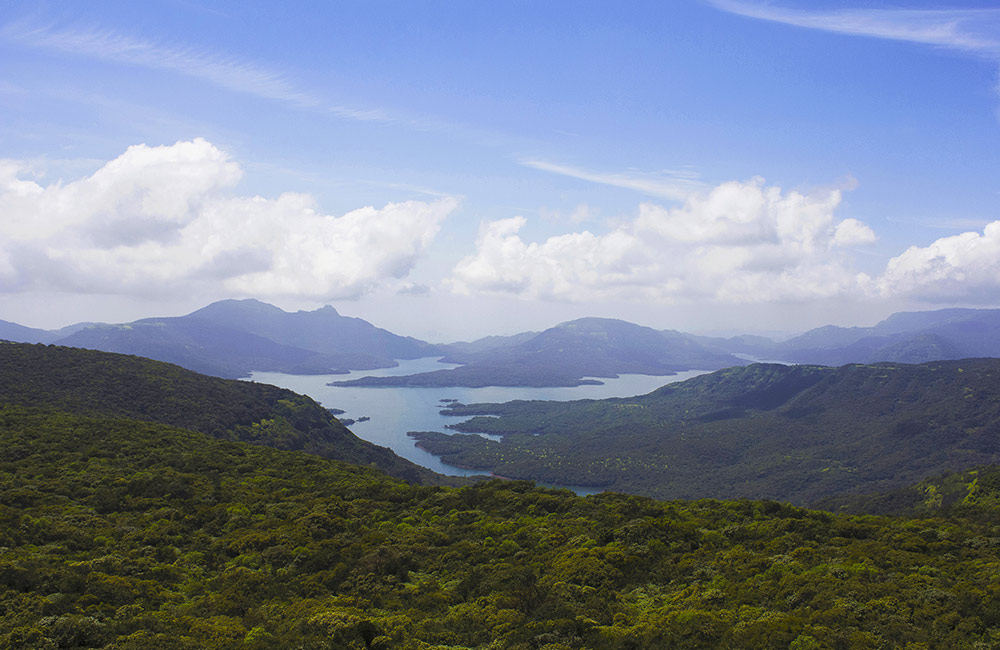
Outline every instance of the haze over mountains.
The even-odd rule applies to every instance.
[[[837,366],[849,363],[870,363],[878,361],[917,363],[936,360],[1000,356],[1000,309],[956,309],[896,313],[872,327],[846,327],[828,326],[817,328],[779,343],[763,337],[744,336],[727,339],[691,337],[702,343],[727,352],[747,354],[760,358],[778,359],[789,362]]]
[[[724,339],[649,328],[614,319],[585,318],[563,323],[541,332],[526,332],[510,336],[492,336],[470,342],[434,344],[389,332],[363,320],[340,315],[333,307],[290,313],[258,300],[222,300],[182,317],[148,318],[125,324],[82,323],[49,332],[0,320],[0,338],[19,342],[48,343],[138,355],[177,364],[202,373],[231,378],[248,376],[253,371],[274,371],[295,374],[343,374],[350,371],[394,367],[397,360],[441,355],[443,362],[463,364],[457,368],[395,377],[367,377],[335,384],[353,386],[574,386],[625,373],[667,375],[689,369],[712,370],[745,364],[757,359],[826,365],[888,361],[915,363],[937,360],[1000,356],[1000,310],[948,309],[938,311],[897,313],[872,327],[821,327],[781,342],[763,337],[746,335]]]
[[[479,345],[443,346],[448,353],[441,361],[465,364],[458,368],[396,377],[369,377],[333,383],[342,386],[571,386],[600,382],[584,377],[614,377],[623,373],[658,375],[671,375],[681,370],[712,369],[745,364],[744,360],[727,353],[715,351],[677,332],[663,332],[614,319],[585,318],[564,323],[532,336],[496,337]]]
[[[360,319],[341,316],[333,307],[290,313],[268,304],[253,299],[219,301],[183,317],[149,318],[125,324],[84,324],[50,332],[6,324],[0,330],[0,338],[22,342],[41,342],[136,355],[177,364],[198,372],[228,378],[247,377],[253,370],[276,371],[297,374],[343,374],[352,370],[391,367],[397,365],[395,359],[409,359],[440,354],[439,348],[415,339],[395,335]]]

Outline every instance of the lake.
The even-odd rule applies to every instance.
[[[346,375],[294,375],[272,372],[253,372],[250,379],[257,382],[271,384],[310,396],[325,407],[345,410],[343,418],[357,419],[367,416],[371,420],[352,424],[349,428],[358,436],[375,444],[391,448],[397,454],[413,462],[443,474],[459,476],[483,474],[482,471],[467,470],[443,463],[439,458],[415,446],[413,439],[406,435],[408,431],[437,431],[451,433],[444,425],[460,422],[463,418],[443,416],[438,412],[447,405],[440,400],[457,400],[465,404],[519,400],[565,400],[625,397],[647,393],[665,384],[684,380],[708,372],[699,370],[687,371],[670,376],[622,375],[615,379],[598,378],[604,384],[573,387],[492,387],[474,388],[452,387],[349,387],[327,386],[328,382],[368,376],[396,376],[456,367],[456,365],[439,363],[435,357],[401,361],[397,367],[376,370],[356,371]]]

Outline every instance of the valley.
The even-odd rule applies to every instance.
[[[623,375],[613,379],[603,378],[600,383],[575,387],[492,387],[474,388],[456,387],[436,388],[384,387],[374,390],[366,387],[329,385],[327,377],[258,372],[251,375],[251,380],[281,386],[309,396],[326,406],[345,410],[343,417],[354,418],[369,415],[371,420],[350,425],[351,431],[367,441],[390,448],[401,457],[443,474],[466,475],[483,474],[482,470],[466,469],[445,463],[439,457],[415,446],[413,438],[406,435],[411,431],[446,431],[446,426],[457,424],[462,418],[444,416],[440,413],[450,403],[442,401],[454,399],[464,403],[534,399],[551,400],[595,399],[610,397],[624,397],[647,392],[667,383],[683,380],[697,375],[704,371],[685,371],[673,376]],[[387,375],[423,372],[425,368],[441,366],[435,358],[399,362],[399,367],[378,371]],[[575,491],[592,492],[592,487],[574,486]],[[372,371],[359,371],[351,374],[365,376],[372,375]]]

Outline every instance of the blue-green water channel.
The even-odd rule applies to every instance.
[[[442,400],[457,400],[465,404],[519,400],[565,400],[625,397],[647,393],[665,384],[683,380],[702,374],[707,371],[687,371],[671,376],[623,375],[615,379],[600,378],[603,384],[574,387],[533,388],[529,387],[438,388],[390,387],[347,387],[327,386],[329,382],[368,376],[396,376],[455,367],[437,362],[436,358],[401,360],[398,367],[371,371],[356,371],[346,375],[293,375],[271,372],[253,372],[252,381],[280,386],[311,397],[326,407],[345,410],[342,418],[358,419],[367,416],[371,420],[353,423],[349,428],[358,436],[375,444],[388,447],[404,458],[443,474],[460,476],[484,473],[446,464],[437,457],[415,446],[413,439],[406,435],[408,431],[434,431],[451,432],[444,425],[460,422],[461,418],[443,416],[438,412],[446,405]],[[592,493],[600,490],[568,486],[579,493]]]

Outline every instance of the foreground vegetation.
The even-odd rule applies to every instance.
[[[478,416],[454,426],[458,431],[502,434],[500,443],[477,435],[412,434],[420,445],[450,463],[492,471],[506,477],[595,486],[662,498],[773,498],[805,505],[836,496],[887,491],[917,482],[928,476],[1000,461],[1000,359],[970,359],[911,365],[885,363],[839,367],[763,365],[731,368],[663,387],[645,396],[568,402],[518,401],[501,404],[452,405],[444,412],[461,416]]]
[[[75,415],[51,409],[4,406],[0,414],[0,580],[0,647],[17,649],[102,648],[118,650],[232,648],[547,648],[987,648],[1000,641],[1000,520],[990,508],[966,518],[916,520],[840,515],[804,510],[773,502],[658,502],[642,497],[606,494],[584,498],[519,482],[492,482],[461,488],[414,486],[370,470],[301,453],[212,439],[191,431],[130,419]]]

